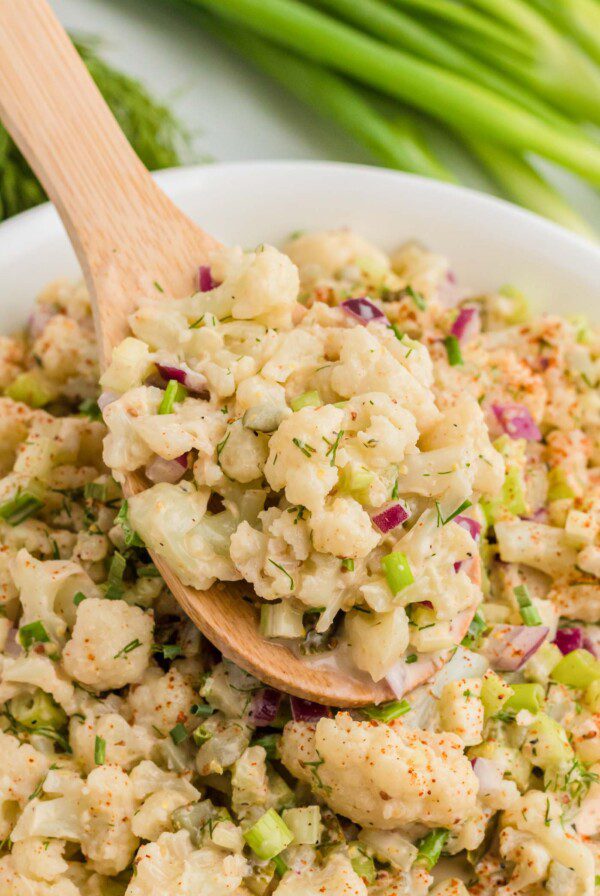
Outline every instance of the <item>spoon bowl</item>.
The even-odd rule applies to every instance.
[[[130,147],[59,22],[45,0],[0,0],[0,116],[59,212],[84,273],[91,296],[102,369],[108,364],[113,348],[128,334],[127,316],[160,284],[165,293],[179,299],[194,292],[196,270],[219,243],[184,215],[160,189]],[[257,609],[244,599],[251,587],[243,583],[219,583],[203,593],[185,586],[159,556],[152,558],[179,604],[203,633],[227,657],[272,687],[310,700],[343,708],[384,701],[394,696],[386,682],[375,683],[333,668],[305,663],[291,651],[260,636]],[[410,689],[425,681],[448,657],[413,664]],[[147,487],[142,476],[131,475],[123,486],[127,497]],[[471,618],[457,620],[461,640]],[[478,560],[473,563],[472,576],[476,581],[480,573]]]

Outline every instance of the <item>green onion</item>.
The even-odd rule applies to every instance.
[[[280,856],[273,856],[272,862],[275,867],[276,874],[281,877],[289,870],[287,865],[284,861]]]
[[[15,497],[6,501],[0,505],[0,518],[4,519],[10,526],[15,526],[26,520],[45,505],[39,494],[31,487],[22,490],[15,495]]]
[[[192,733],[192,737],[196,745],[200,746],[212,738],[212,733],[202,726],[198,726]]]
[[[430,872],[438,862],[444,847],[450,835],[449,829],[439,828],[431,831],[417,844],[418,848],[418,853],[414,864],[424,868]]]
[[[551,672],[551,679],[568,686],[579,689],[585,689],[593,682],[600,679],[600,662],[588,651],[584,649],[576,649],[565,655],[554,667]]]
[[[341,569],[348,571],[354,571],[355,567],[354,559],[350,558],[343,558],[341,562]]]
[[[137,533],[132,528],[128,518],[128,501],[124,500],[121,506],[118,514],[115,519],[115,523],[121,526],[122,531],[125,544],[131,547],[143,547],[145,546],[143,541]]]
[[[20,694],[12,698],[8,704],[10,713],[19,724],[31,731],[42,729],[51,729],[58,731],[62,729],[67,725],[68,719],[64,710],[54,701],[52,697],[40,688],[36,688],[33,693]]]
[[[256,855],[263,860],[269,860],[280,854],[293,840],[292,833],[275,810],[271,808],[249,829],[244,834],[244,839]]]
[[[403,552],[395,551],[383,557],[381,563],[388,585],[393,594],[395,595],[406,587],[414,582],[414,578],[409,565],[407,557]]]
[[[520,612],[523,622],[527,626],[535,626],[543,624],[538,610],[532,603],[527,587],[524,585],[520,585],[514,588],[514,594],[519,606]]]
[[[141,646],[142,646],[142,642],[136,638],[130,642],[116,654],[114,655],[114,659],[123,657],[134,650]]]
[[[193,5],[201,6],[273,39],[278,43],[344,73],[465,130],[517,150],[535,152],[566,166],[596,184],[600,183],[600,148],[581,131],[554,126],[482,86],[371,38],[294,0],[192,0]],[[482,49],[480,40],[474,49]]]
[[[370,886],[376,881],[377,875],[377,871],[373,860],[359,843],[353,843],[349,845],[349,857],[354,872]]]
[[[436,500],[437,522],[437,527],[445,525],[471,506],[471,502],[469,500],[465,500],[453,511],[444,520],[439,503]]]
[[[318,407],[322,404],[318,391],[314,390],[305,392],[293,399],[290,404],[292,411],[296,412],[307,406]]]
[[[268,759],[272,760],[273,759],[278,758],[279,754],[278,746],[280,735],[278,734],[272,733],[253,739],[252,745],[262,746],[265,750]]]
[[[108,492],[108,483],[89,482],[84,485],[84,497],[88,499],[100,501],[106,501]]]
[[[73,597],[73,602],[75,606],[79,606],[80,603],[84,601],[87,597],[83,592],[79,591],[78,590]]]
[[[194,715],[204,717],[208,717],[214,713],[214,708],[208,704],[193,704],[190,711]]]
[[[411,286],[409,285],[403,289],[404,294],[410,297],[413,301],[417,308],[422,311],[425,311],[427,306],[424,297]]]
[[[21,627],[18,632],[18,637],[21,644],[26,651],[35,643],[47,643],[50,639],[42,622],[38,620]]]
[[[107,579],[105,595],[106,599],[117,599],[121,598],[124,592],[123,581],[123,577],[126,567],[127,560],[119,552],[115,552],[112,557]]]
[[[487,719],[494,716],[503,709],[508,699],[514,695],[513,688],[509,685],[493,671],[489,670],[483,675],[481,694],[481,700],[483,704],[485,717]]]
[[[411,704],[405,699],[397,701],[393,701],[377,706],[363,707],[362,712],[370,718],[379,720],[384,722],[388,722],[404,715],[412,709]]]
[[[527,710],[533,714],[537,714],[541,709],[544,703],[545,692],[543,686],[537,683],[516,683],[511,685],[513,693],[504,703],[503,709],[509,712],[517,713],[522,710]]]
[[[155,644],[152,651],[156,654],[162,654],[165,659],[171,660],[183,654],[182,648],[176,644]]]
[[[479,610],[475,612],[467,633],[460,644],[467,648],[472,648],[478,646],[479,641],[483,633],[487,629],[487,624],[481,612]]]
[[[84,400],[79,404],[78,411],[80,415],[89,417],[93,421],[99,422],[103,419],[101,411],[97,403],[94,399],[89,398]]]
[[[458,366],[464,363],[458,338],[453,335],[449,335],[444,339],[448,360],[450,366]]]
[[[98,736],[95,737],[94,757],[94,761],[96,765],[100,765],[104,764],[106,757],[106,743],[104,739]]]
[[[182,402],[187,396],[187,390],[176,380],[169,380],[167,385],[161,402],[158,409],[158,415],[164,415],[171,414],[175,403]]]
[[[267,638],[291,638],[304,637],[305,633],[303,622],[303,611],[289,601],[274,603],[268,603],[261,605],[260,620],[260,633]]]
[[[177,723],[169,732],[171,739],[175,745],[177,745],[183,742],[187,739],[189,735],[187,730],[182,723]]]

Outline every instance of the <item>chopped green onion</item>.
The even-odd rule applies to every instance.
[[[191,714],[202,717],[207,717],[212,715],[215,711],[213,707],[208,704],[194,704],[191,708]]]
[[[120,599],[124,592],[123,581],[123,577],[126,567],[127,560],[119,552],[115,552],[112,557],[107,579],[105,595],[106,599]]]
[[[155,644],[152,651],[156,654],[162,654],[165,659],[171,660],[183,654],[182,648],[176,644]]]
[[[363,707],[362,712],[370,718],[379,720],[384,722],[388,722],[404,715],[412,709],[411,704],[405,699],[385,703],[378,706]]]
[[[414,578],[409,565],[407,557],[403,552],[395,551],[383,557],[381,563],[388,585],[393,594],[395,595],[406,587],[414,582]]]
[[[282,564],[280,564],[272,559],[268,557],[268,562],[270,563],[282,572],[283,572],[289,581],[290,585],[290,591],[294,591],[295,585],[294,580]]]
[[[360,843],[352,843],[348,845],[348,852],[351,864],[354,871],[360,878],[367,882],[369,886],[375,882],[377,876],[377,872],[374,861],[365,851]]]
[[[212,733],[202,726],[198,726],[192,733],[192,737],[196,745],[200,746],[212,738]]]
[[[94,761],[96,765],[100,765],[104,764],[106,756],[106,743],[104,739],[98,736],[95,737],[94,757]]]
[[[504,703],[504,710],[509,712],[516,713],[522,710],[526,710],[536,715],[541,709],[544,703],[545,694],[544,689],[539,683],[515,683],[511,685],[513,693]]]
[[[136,638],[130,642],[116,654],[114,655],[114,659],[123,657],[124,656],[141,646],[142,646],[142,642]]]
[[[296,437],[292,438],[292,442],[305,456],[310,458],[315,452],[316,450],[314,447]]]
[[[124,500],[115,521],[116,524],[120,525],[123,532],[123,537],[126,545],[130,547],[145,547],[144,543],[140,536],[132,528],[128,518],[128,501]]]
[[[412,653],[414,654],[407,655],[405,659],[405,663],[408,664],[412,664],[416,662],[417,662],[418,658],[417,654]]]
[[[402,341],[405,335],[405,333],[400,330],[398,326],[394,323],[390,323],[390,328],[393,332],[396,338],[400,341]]]
[[[160,577],[160,572],[152,562],[143,566],[137,568],[137,575],[140,577],[155,578]]]
[[[175,403],[182,402],[187,396],[187,390],[176,380],[169,380],[167,385],[161,402],[158,409],[158,415],[164,415],[171,414]]]
[[[267,758],[271,760],[277,758],[279,754],[278,745],[280,736],[279,734],[271,733],[255,739],[252,741],[252,745],[262,746],[265,750]]]
[[[58,731],[66,726],[68,719],[64,710],[56,703],[52,697],[40,688],[36,688],[33,694],[29,693],[20,694],[12,698],[8,703],[10,712],[19,724],[32,731],[40,729],[51,729]]]
[[[80,603],[84,601],[87,597],[83,592],[79,591],[74,595],[73,600],[73,602],[75,606],[79,606]]]
[[[415,290],[412,286],[408,285],[403,290],[404,294],[412,299],[417,308],[422,311],[425,311],[427,306],[424,298],[421,293]]]
[[[289,870],[287,865],[284,861],[280,856],[274,856],[271,861],[275,867],[275,871],[280,878]]]
[[[465,510],[472,506],[470,500],[465,500],[453,511],[449,515],[445,520],[443,517],[439,503],[436,500],[437,522],[437,526],[444,526]]]
[[[450,366],[456,366],[461,365],[464,363],[458,338],[453,335],[449,335],[444,339],[448,360]]]
[[[417,844],[418,848],[418,853],[415,861],[415,865],[423,867],[428,871],[432,870],[439,860],[443,849],[450,835],[450,831],[443,828],[439,828],[431,831]]]
[[[177,723],[169,732],[171,739],[175,745],[177,745],[183,742],[187,739],[189,735],[187,730],[182,723]]]
[[[553,680],[573,688],[584,689],[600,678],[600,662],[588,651],[584,649],[576,649],[565,655],[552,670],[551,675]]]
[[[292,411],[296,412],[307,406],[316,407],[321,406],[322,402],[318,391],[314,390],[305,392],[293,399],[290,404]]]
[[[483,704],[485,717],[487,719],[494,716],[503,709],[507,701],[514,693],[513,688],[509,685],[493,671],[489,670],[483,675],[481,694],[481,700]]]
[[[15,526],[26,520],[44,506],[44,502],[32,487],[18,491],[15,497],[6,501],[0,505],[0,518],[4,519],[10,526]]]
[[[344,558],[341,562],[341,568],[348,571],[354,571],[355,568],[354,559],[350,558]]]
[[[477,610],[472,619],[467,633],[461,642],[462,646],[470,649],[477,646],[482,634],[486,630],[487,624],[481,612]]]
[[[532,603],[527,587],[524,585],[519,585],[514,590],[514,594],[519,606],[520,612],[523,622],[527,626],[537,626],[542,624],[542,620],[538,610]]]
[[[50,639],[42,622],[39,620],[25,625],[20,628],[18,634],[19,640],[24,649],[27,650],[35,643],[47,643]]]
[[[292,833],[275,810],[271,808],[249,829],[244,834],[244,839],[253,851],[260,859],[269,860],[280,854],[293,840]]]
[[[89,398],[83,400],[78,407],[79,414],[89,417],[92,421],[98,422],[103,420],[102,413],[97,403],[94,399]]]
[[[260,624],[260,633],[267,638],[291,638],[304,637],[305,633],[303,622],[303,610],[289,601],[274,603],[269,603],[261,605]]]
[[[84,498],[100,501],[106,501],[108,492],[108,483],[89,482],[84,485]]]

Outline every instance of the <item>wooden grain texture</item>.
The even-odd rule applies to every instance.
[[[178,210],[156,185],[131,148],[46,0],[0,0],[0,116],[57,208],[80,261],[92,298],[102,367],[106,366],[113,348],[127,333],[127,315],[145,296],[155,294],[155,281],[176,298],[193,293],[196,271],[216,242]],[[203,593],[183,586],[159,556],[152,557],[181,607],[223,654],[270,685],[295,695],[337,706],[355,706],[389,699],[393,696],[386,684],[355,680],[338,671],[308,666],[286,649],[263,639],[259,634],[257,610],[242,598],[250,592],[249,585],[218,585]],[[412,688],[433,673],[434,665],[425,663],[413,671]],[[126,493],[133,494],[145,486],[140,477],[132,476],[126,484]]]

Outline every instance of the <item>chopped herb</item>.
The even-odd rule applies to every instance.
[[[295,586],[294,581],[292,577],[283,566],[270,558],[268,558],[269,562],[276,567],[282,572],[286,575],[290,583],[290,591],[294,591]]]
[[[231,431],[229,431],[223,440],[217,444],[216,449],[216,454],[218,460],[221,454],[225,447],[231,435]]]
[[[27,488],[18,491],[14,498],[8,500],[0,505],[0,518],[4,519],[10,526],[16,526],[30,517],[45,505],[42,499],[31,490]]]
[[[50,639],[42,622],[38,620],[23,626],[19,629],[18,636],[20,643],[26,651],[35,643],[47,643]]]
[[[400,717],[412,710],[412,705],[405,699],[398,701],[393,701],[376,706],[362,708],[362,712],[370,718],[382,721],[387,722]]]
[[[154,653],[163,655],[165,659],[169,659],[171,660],[183,654],[182,648],[176,644],[155,644],[151,647]]]
[[[189,734],[185,727],[182,723],[178,723],[170,730],[169,734],[174,744],[177,745],[183,742],[188,738]]]
[[[115,519],[115,523],[121,526],[125,543],[128,547],[145,547],[144,542],[131,526],[128,517],[128,501],[124,500],[117,516]]]
[[[351,558],[344,558],[341,562],[342,569],[349,571],[354,571],[355,567],[354,560]]]
[[[427,306],[426,302],[422,294],[415,290],[412,286],[408,285],[403,289],[403,294],[411,298],[419,310],[425,311]]]
[[[161,293],[164,293],[164,289],[163,288],[159,282],[155,280],[153,283],[154,287]]]
[[[117,599],[121,598],[124,592],[123,577],[126,567],[126,559],[119,552],[115,552],[112,557],[107,579],[105,594],[105,599]]]
[[[391,323],[390,328],[393,332],[396,338],[400,341],[402,341],[405,335],[399,328],[395,323]]]
[[[137,575],[140,577],[144,577],[153,578],[160,577],[160,572],[153,563],[152,563],[139,567],[137,570]]]
[[[84,489],[84,498],[100,501],[106,501],[108,490],[108,484],[106,483],[90,482],[85,484]]]
[[[204,318],[204,313],[203,315],[191,324],[189,326],[190,329],[195,329],[199,328]]]
[[[405,659],[405,663],[408,664],[412,664],[416,662],[418,658],[416,654],[409,654]]]
[[[326,453],[326,457],[327,456],[331,455],[330,466],[335,466],[337,452],[342,438],[344,434],[344,430],[340,430],[336,435],[335,441],[330,447]]]
[[[50,539],[52,546],[52,555],[54,560],[56,560],[60,559],[60,551],[57,543],[54,538]]]
[[[458,507],[444,520],[439,503],[436,500],[437,520],[437,526],[444,526],[465,510],[471,506],[470,500],[466,500]]]
[[[94,760],[96,765],[100,765],[104,764],[106,756],[106,743],[104,739],[96,735],[95,739],[94,756]]]
[[[415,861],[415,865],[423,867],[428,871],[431,871],[438,861],[441,855],[443,849],[450,835],[450,831],[443,828],[440,828],[431,830],[418,844],[418,853]]]
[[[453,335],[449,335],[444,339],[448,360],[450,366],[458,366],[464,363],[458,338]]]
[[[114,659],[122,657],[141,646],[142,646],[142,642],[138,639],[135,639],[130,642],[116,654],[114,655]]]
[[[174,404],[183,401],[187,396],[187,390],[176,380],[170,379],[167,385],[161,402],[158,409],[158,415],[165,415],[173,413]]]
[[[312,761],[308,761],[300,760],[299,763],[303,768],[309,768],[318,786],[322,789],[325,794],[331,794],[331,787],[323,782],[318,771],[319,768],[323,765],[325,760],[322,758],[317,749],[318,760]]]
[[[481,636],[487,627],[486,621],[479,611],[476,611],[471,622],[467,633],[460,644],[467,648],[477,647]]]
[[[79,606],[80,603],[85,600],[87,596],[83,593],[83,592],[79,591],[77,591],[73,598],[73,602],[75,606]]]
[[[95,399],[87,398],[80,403],[78,410],[81,415],[89,417],[93,421],[99,422],[103,420],[102,413]]]
[[[391,497],[393,500],[398,499],[399,495],[399,491],[398,478],[396,478],[391,494]]]
[[[306,456],[310,458],[314,454],[316,450],[314,447],[308,444],[297,438],[293,438],[292,441],[295,446]]]

